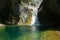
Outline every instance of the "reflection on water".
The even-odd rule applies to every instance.
[[[6,26],[3,30],[1,27],[0,32],[0,40],[53,40],[51,39],[55,40],[59,40],[59,36],[57,36],[57,34],[55,30],[45,28],[45,30],[43,26],[35,26],[35,29],[34,26],[30,26],[24,25],[18,26],[14,25],[16,26]],[[39,28],[40,27],[42,28]],[[32,29],[31,30],[31,28],[32,28]]]
[[[6,26],[5,29],[0,31],[0,38],[1,40],[21,40],[22,39],[22,40],[32,40],[33,39],[34,40],[35,38],[32,37],[35,37],[36,34],[35,33],[34,29],[31,29],[32,28],[32,26],[26,26],[26,25],[22,25],[22,26]],[[26,37],[26,38],[23,38]],[[30,38],[32,38],[30,39]],[[4,35],[3,35],[4,34]],[[3,37],[2,36],[3,36]],[[28,37],[28,38],[27,37]],[[5,39],[4,39],[5,38]]]

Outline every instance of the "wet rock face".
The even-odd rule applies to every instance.
[[[60,25],[60,0],[43,0],[43,1],[40,6],[38,10],[38,18],[42,26],[43,25],[47,26],[56,25]]]
[[[5,2],[5,3],[2,1],[0,1],[1,2],[3,6],[0,6],[3,8],[0,8],[1,12],[0,10],[0,23],[8,25],[6,24],[10,25],[13,25],[18,23],[19,21],[19,5],[18,0],[12,0],[14,1],[10,0],[9,1],[7,0]]]

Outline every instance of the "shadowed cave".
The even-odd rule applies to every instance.
[[[46,26],[60,26],[60,0],[43,0],[38,10],[38,18],[40,22],[41,25]]]

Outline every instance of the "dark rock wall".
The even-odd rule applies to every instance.
[[[56,26],[56,25],[60,25],[60,6],[59,5],[60,5],[60,3],[58,3],[58,1],[60,2],[59,0],[43,0],[43,2],[41,4],[38,10],[38,19],[39,19],[39,21],[40,21],[41,25],[44,25],[44,26],[52,26],[52,25],[55,25]],[[42,8],[42,9],[41,8]],[[40,10],[41,9],[41,10]]]
[[[0,9],[3,11],[0,11],[0,22],[3,24],[10,24],[8,25],[12,24],[10,25],[15,24],[17,24],[19,20],[19,12],[20,8],[19,10],[19,4],[18,0],[6,0],[7,4],[6,2],[4,7],[2,6],[4,8]],[[4,5],[3,3],[2,5]],[[2,2],[3,2],[3,1],[2,0]]]

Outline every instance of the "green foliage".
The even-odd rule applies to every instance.
[[[21,1],[26,3],[27,2],[32,2],[32,0],[23,0]]]

